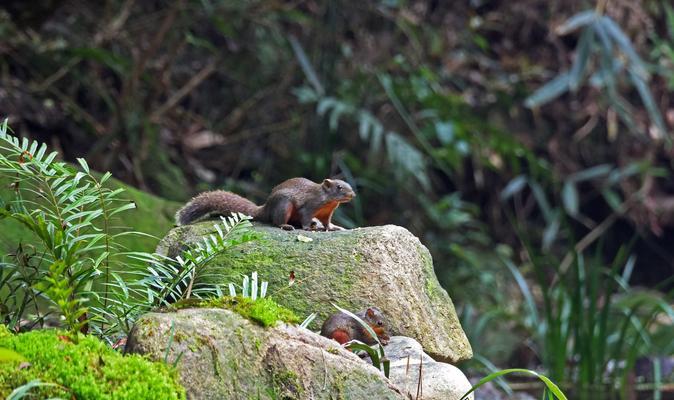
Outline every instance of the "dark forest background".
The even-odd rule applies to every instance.
[[[45,141],[70,161],[83,156],[96,170],[109,171],[126,183],[178,203],[201,191],[224,187],[262,204],[271,187],[290,177],[303,176],[317,181],[336,176],[351,182],[359,196],[338,210],[337,223],[349,227],[395,223],[410,229],[432,250],[438,276],[459,306],[474,347],[491,333],[478,330],[498,318],[501,329],[517,332],[484,350],[494,363],[538,363],[541,349],[522,341],[531,325],[522,310],[529,298],[540,305],[555,283],[587,256],[587,269],[610,267],[629,287],[656,292],[670,303],[674,269],[674,194],[672,132],[674,125],[674,11],[668,1],[583,1],[295,0],[108,1],[4,0],[0,9],[0,113],[17,134]],[[671,355],[671,349],[659,347],[660,354]]]

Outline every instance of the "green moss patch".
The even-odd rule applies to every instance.
[[[59,385],[58,387],[49,387],[31,390],[38,398],[55,397],[79,399],[185,399],[185,391],[177,382],[177,374],[162,363],[154,363],[138,355],[125,356],[109,348],[106,344],[91,336],[81,336],[75,344],[59,331],[51,330],[34,331],[17,335],[6,334],[7,330],[0,326],[0,348],[7,348],[20,354],[27,360],[28,364],[16,361],[0,363],[0,398],[6,398],[15,388],[35,379]]]
[[[236,297],[224,296],[226,297],[206,300],[191,300],[178,302],[171,307],[173,309],[198,308],[221,308],[230,310],[239,314],[244,317],[265,327],[274,326],[278,320],[288,323],[299,323],[299,318],[292,311],[280,305],[270,298],[261,298],[254,300],[238,296]]]

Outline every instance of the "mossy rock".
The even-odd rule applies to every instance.
[[[38,388],[31,390],[31,394],[39,394],[38,398],[54,397],[91,400],[104,399],[185,399],[185,391],[177,382],[177,374],[162,363],[152,362],[139,355],[124,356],[92,336],[80,336],[76,344],[63,333],[55,330],[39,330],[15,335],[9,334],[5,326],[0,326],[0,347],[12,350],[24,357],[25,361],[6,361],[0,363],[0,398],[6,398],[14,389],[35,379],[48,383],[59,385]]]
[[[302,328],[280,324],[276,327],[266,328],[254,323],[232,311],[218,308],[199,308],[195,309],[182,309],[175,312],[153,313],[146,314],[137,321],[127,341],[126,352],[144,354],[154,360],[166,360],[170,363],[176,362],[181,384],[186,388],[188,399],[357,399],[406,399],[394,385],[379,371],[353,354],[343,349],[335,342]]]
[[[332,303],[351,310],[359,310],[369,306],[378,306],[388,319],[392,334],[413,337],[421,343],[425,351],[438,360],[455,363],[472,357],[471,347],[461,327],[452,302],[446,291],[439,284],[434,272],[431,256],[426,247],[406,229],[391,225],[332,232],[285,231],[278,228],[255,224],[254,230],[262,236],[261,240],[235,247],[211,261],[211,267],[227,276],[227,282],[240,282],[240,277],[257,271],[261,279],[269,282],[269,294],[280,304],[292,310],[302,317],[316,311],[319,316],[310,328],[317,329],[325,318],[336,311]],[[164,254],[175,255],[188,244],[201,241],[204,235],[214,232],[214,220],[172,229],[160,244],[157,250]],[[294,284],[289,286],[290,275],[294,276]]]

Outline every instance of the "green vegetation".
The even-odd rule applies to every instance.
[[[42,386],[34,388],[30,392],[44,397],[55,396],[64,398],[109,399],[185,399],[184,389],[176,382],[176,373],[163,364],[151,362],[138,355],[122,356],[94,337],[81,335],[76,344],[62,331],[48,330],[37,331],[14,335],[8,334],[5,327],[1,327],[0,348],[12,349],[24,357],[29,364],[24,367],[19,367],[20,361],[4,362],[0,363],[0,396],[5,398],[16,388],[36,379],[56,386]]]
[[[493,373],[483,378],[476,384],[467,393],[462,396],[460,400],[464,400],[467,396],[478,388],[486,383],[494,380],[504,375],[516,373],[519,374],[526,374],[531,375],[541,380],[545,386],[544,392],[542,398],[547,399],[567,400],[566,396],[555,383],[548,378],[534,371],[525,369],[508,369]]]
[[[110,0],[102,10],[95,2],[9,1],[0,8],[0,107],[20,136],[36,138],[58,148],[67,164],[56,172],[78,177],[90,195],[104,176],[73,167],[83,155],[94,169],[113,172],[122,181],[171,200],[183,201],[198,191],[225,187],[260,203],[273,185],[295,175],[319,180],[336,174],[353,184],[359,196],[337,210],[335,221],[347,227],[392,223],[409,228],[432,251],[437,277],[463,311],[463,325],[480,355],[464,367],[471,375],[516,365],[547,374],[561,386],[594,394],[617,387],[622,397],[637,396],[637,385],[626,378],[634,372],[656,399],[672,376],[639,375],[638,363],[652,364],[672,353],[674,202],[672,135],[674,124],[674,9],[669,1],[610,1],[522,0],[517,2],[392,0],[287,2],[218,0],[157,3]],[[55,237],[69,229],[48,215],[50,202],[31,207],[44,191],[15,184],[17,169],[0,177],[0,207],[21,215],[17,207],[23,200],[35,230],[9,215],[0,222],[0,317],[13,328],[23,319],[37,323],[63,313],[75,332],[83,309],[93,331],[109,338],[128,331],[131,321],[147,307],[186,298],[218,296],[228,291],[222,284],[275,262],[261,243],[249,265],[234,251],[215,251],[232,274],[212,270],[195,258],[182,266],[175,256],[157,259],[150,254],[127,254],[125,250],[152,252],[154,237],[114,236],[119,252],[105,250],[104,240],[121,232],[87,231],[78,250],[67,235],[63,247],[47,245],[40,235],[40,209]],[[141,212],[129,210],[110,218],[110,225],[159,236],[169,228],[174,204],[150,198],[145,208],[133,188],[130,193]],[[334,295],[347,297],[358,260],[344,259],[345,273]],[[39,163],[22,150],[9,159],[30,168]],[[310,279],[314,264],[298,259],[296,275]],[[285,287],[289,271],[268,278],[273,287]],[[49,281],[49,268],[53,276],[64,267],[70,279]],[[285,304],[281,292],[275,299],[295,310],[310,308],[311,304]],[[51,250],[72,250],[60,265]],[[98,215],[92,225],[101,230],[106,218]],[[110,192],[119,186],[108,178]]]
[[[661,348],[655,342],[656,336],[671,328],[657,318],[673,318],[674,313],[665,296],[659,293],[629,287],[630,275],[635,259],[625,259],[627,251],[621,251],[612,265],[605,268],[598,256],[587,258],[581,254],[576,256],[567,271],[558,270],[557,279],[543,295],[542,307],[536,305],[529,286],[513,265],[509,266],[526,300],[524,307],[525,322],[524,327],[531,335],[535,348],[551,378],[562,383],[567,376],[576,376],[575,391],[577,397],[591,399],[607,391],[607,387],[617,384],[622,388],[622,396],[627,396],[627,381],[635,366],[636,359],[659,351],[671,352],[671,345]],[[545,256],[536,255],[533,261],[540,280],[546,269],[542,266]],[[572,366],[565,361],[569,354],[577,355]],[[625,364],[610,366],[617,359],[625,360]],[[601,301],[608,297],[613,301]],[[622,275],[617,272],[621,270],[625,271]]]
[[[112,174],[106,174],[99,178],[92,174],[85,160],[79,159],[82,171],[76,171],[66,163],[55,161],[57,152],[47,153],[47,146],[36,141],[20,140],[8,133],[7,120],[0,127],[0,175],[6,179],[11,179],[14,190],[14,199],[1,199],[0,219],[8,218],[20,223],[35,236],[30,256],[15,257],[15,262],[3,263],[2,280],[6,296],[12,307],[5,310],[11,326],[16,325],[26,311],[31,310],[41,319],[38,298],[45,297],[64,317],[68,328],[73,337],[91,321],[103,325],[108,321],[92,319],[86,316],[89,309],[106,308],[111,297],[110,285],[115,269],[119,271],[126,258],[116,242],[117,238],[127,233],[111,225],[111,216],[136,207],[135,204],[119,197],[120,190],[113,191],[104,185]],[[91,297],[90,304],[84,304],[84,297]],[[23,198],[25,193],[32,194],[30,199]],[[95,289],[93,284],[98,281],[99,285]],[[21,246],[17,253],[23,252]]]
[[[168,201],[126,185],[113,177],[107,181],[108,187],[112,190],[124,189],[123,196],[137,206],[133,209],[111,217],[112,225],[138,232],[144,232],[142,236],[120,236],[117,241],[122,248],[148,252],[153,252],[159,239],[174,225],[174,215],[180,204],[176,202]],[[6,254],[11,254],[18,248],[21,243],[26,244],[32,243],[34,237],[30,230],[17,221],[5,219],[2,224],[3,228],[0,232],[0,251]],[[0,177],[0,198],[7,200],[13,199],[15,195],[11,182],[14,180]],[[23,198],[32,201],[36,198],[32,193],[24,192]],[[103,174],[93,173],[99,177]]]
[[[156,306],[192,297],[211,296],[221,292],[222,279],[213,279],[206,266],[211,259],[236,245],[257,239],[248,229],[251,225],[247,217],[240,215],[223,218],[221,223],[214,225],[215,232],[206,237],[203,242],[184,249],[174,257],[139,251],[129,251],[120,240],[147,235],[115,224],[114,216],[136,207],[135,203],[121,197],[124,188],[113,189],[107,185],[112,174],[98,175],[92,172],[84,159],[78,159],[80,171],[63,162],[55,161],[57,152],[47,153],[47,146],[36,141],[20,140],[9,133],[6,119],[0,127],[0,178],[12,181],[13,193],[7,198],[0,197],[0,219],[16,221],[34,236],[30,244],[19,244],[13,256],[0,258],[0,300],[0,316],[13,329],[27,317],[31,327],[40,327],[51,314],[61,315],[73,340],[78,340],[77,332],[92,331],[112,342],[121,333],[128,334],[137,316]]]

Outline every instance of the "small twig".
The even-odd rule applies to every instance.
[[[148,60],[153,59],[160,46],[174,22],[179,10],[184,7],[184,0],[181,0],[174,3],[174,5],[166,16],[153,38],[150,45],[149,49],[143,51],[140,59],[134,66],[130,79],[126,81],[122,90],[121,103],[124,105],[129,97],[134,95],[137,84],[146,68]]]
[[[598,122],[598,118],[596,115],[592,115],[585,124],[574,133],[572,137],[574,142],[578,142],[584,139],[587,135],[591,133],[596,126]]]
[[[234,131],[240,126],[244,116],[248,113],[249,110],[259,103],[263,99],[267,97],[270,93],[276,90],[276,86],[270,86],[258,91],[244,101],[240,104],[236,106],[233,110],[229,111],[227,116],[224,120],[222,126],[224,126],[223,131],[228,132]]]
[[[575,254],[581,253],[606,231],[612,224],[616,222],[619,216],[618,214],[614,212],[579,241],[574,247],[573,251],[568,252],[560,264],[560,274],[564,274],[573,260]]]
[[[130,10],[135,0],[127,0],[123,6],[119,16],[112,21],[108,26],[94,36],[94,45],[100,45],[105,40],[115,34],[124,25],[130,14]],[[82,57],[75,57],[69,61],[54,73],[48,77],[41,83],[35,86],[35,90],[40,91],[44,91],[70,72],[73,67],[74,67],[82,61]]]
[[[419,374],[418,381],[417,391],[415,400],[420,400],[423,393],[422,390],[422,385],[423,377],[422,379],[423,373],[423,354],[420,354]]]
[[[257,127],[242,130],[234,135],[223,137],[219,144],[226,145],[253,138],[251,137],[259,136],[284,130],[292,127],[297,122],[291,119],[291,120],[276,122]]]
[[[560,264],[559,269],[559,274],[555,275],[555,280],[553,280],[552,285],[556,284],[557,277],[564,274],[572,262],[576,254],[582,253],[586,249],[617,221],[619,217],[624,215],[642,196],[642,192],[638,191],[623,203],[619,209],[615,211],[593,229],[578,242],[576,244],[572,250],[568,252]]]
[[[34,90],[39,91],[44,91],[67,74],[69,73],[71,69],[75,66],[81,61],[81,57],[75,57],[69,61],[54,73],[48,77],[41,83],[37,84],[34,88]]]
[[[136,0],[126,0],[122,7],[120,12],[118,16],[113,19],[106,27],[97,33],[94,37],[94,44],[99,45],[110,38],[116,35],[119,31],[124,25],[130,16],[131,10]]]
[[[193,285],[196,275],[196,265],[193,263],[192,262],[193,266],[190,281],[186,290],[186,294],[185,299],[189,299],[190,298]]]
[[[151,114],[150,120],[156,123],[158,123],[163,114],[173,108],[181,100],[191,92],[213,73],[216,71],[216,64],[215,60],[211,60],[204,68],[195,75],[182,87],[171,96],[167,101]]]

